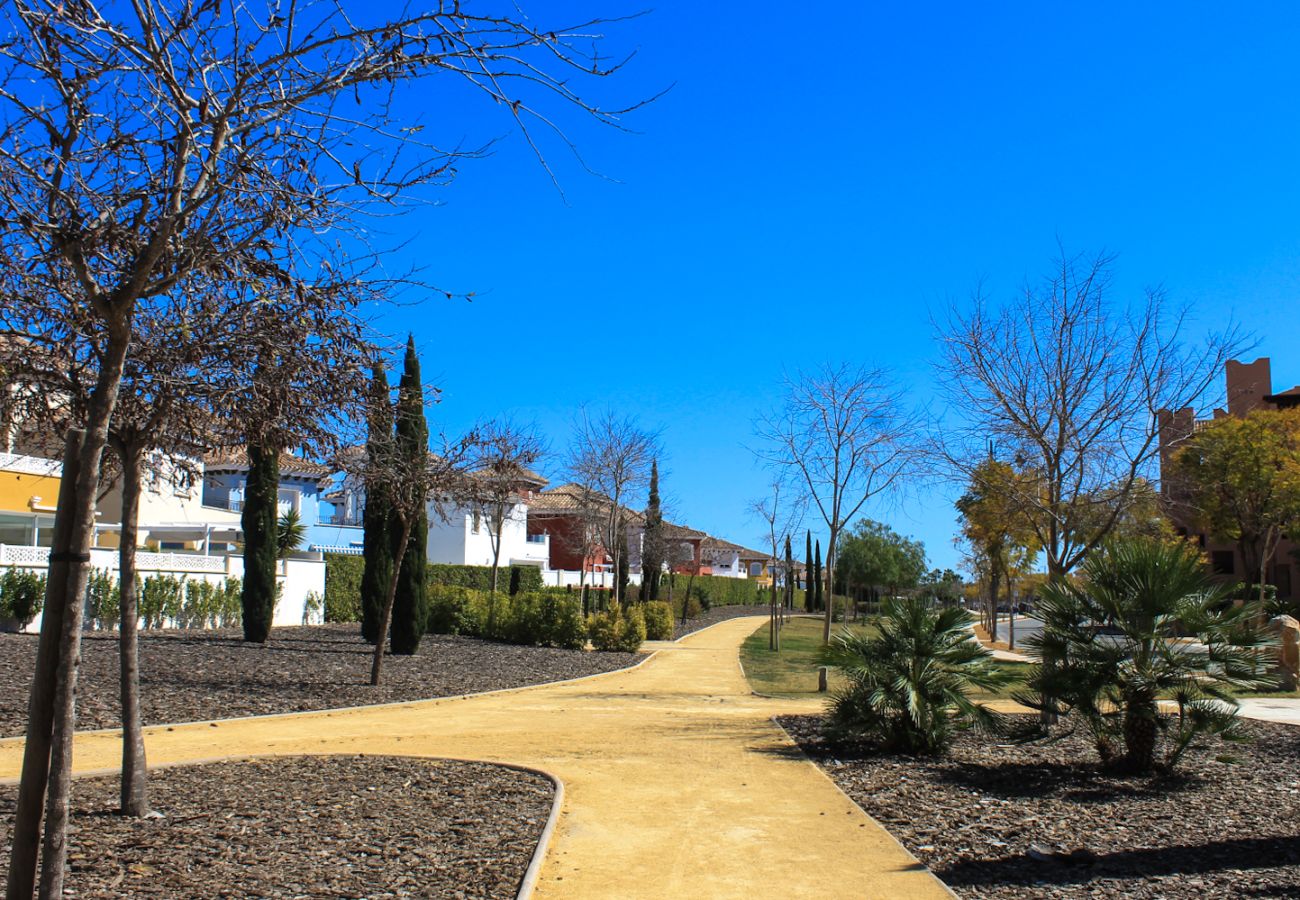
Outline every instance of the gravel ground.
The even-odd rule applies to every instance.
[[[548,817],[554,786],[543,777],[488,764],[353,756],[245,761],[160,769],[150,775],[151,804],[164,817],[130,821],[117,815],[117,781],[112,778],[78,780],[74,792],[68,892],[78,897],[246,898],[391,897],[513,898]],[[16,788],[0,788],[0,845],[6,859]]]
[[[675,630],[675,639],[686,636],[716,623],[739,617],[768,614],[769,606],[764,605],[741,605],[714,607],[695,618],[687,620],[687,625],[683,627],[679,619],[676,623]]]
[[[501,644],[470,638],[426,635],[416,656],[385,658],[382,686],[368,686],[371,648],[359,636],[357,625],[275,628],[267,645],[245,644],[236,630],[143,632],[140,643],[143,716],[147,725],[343,707],[447,696],[549,682],[616,670],[636,663],[637,654],[588,652]],[[119,726],[117,635],[94,632],[84,635],[78,690],[78,727],[84,730]],[[37,640],[35,635],[0,634],[0,737],[23,735]]]
[[[961,735],[949,757],[935,760],[876,754],[860,746],[828,744],[819,736],[821,717],[785,717],[779,721],[844,791],[961,896],[975,898],[1083,898],[1300,897],[1300,728],[1252,721],[1244,724],[1252,742],[1232,748],[1237,764],[1215,761],[1223,746],[1214,740],[1189,753],[1172,779],[1122,779],[1097,772],[1090,744],[1077,735],[1048,745],[1008,746],[979,735]],[[1036,851],[1060,854],[1080,851],[1074,860],[1035,860],[1028,855],[1032,844]]]

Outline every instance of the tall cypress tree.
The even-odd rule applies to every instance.
[[[373,480],[367,484],[363,522],[363,575],[360,589],[362,612],[361,628],[363,639],[372,644],[376,643],[393,564],[393,544],[396,538],[392,535],[389,498],[385,496],[382,483]],[[381,454],[391,451],[394,423],[387,376],[381,363],[372,368],[372,384],[368,407],[368,435],[366,451],[368,457],[378,468]]]
[[[428,522],[426,516],[419,515],[412,526],[407,548],[401,564],[394,603],[391,631],[391,652],[398,655],[413,655],[418,648],[427,618],[427,602],[425,590]],[[413,337],[408,336],[403,375],[400,380],[396,415],[396,439],[394,452],[406,455],[408,459],[419,460],[428,452],[428,428],[425,414],[419,360]]]
[[[278,515],[279,449],[255,442],[248,447],[248,466],[241,520],[244,539],[244,569],[241,595],[243,632],[245,641],[263,643],[268,639],[274,612],[276,593],[276,572],[278,561]]]
[[[665,552],[663,532],[663,520],[658,478],[657,460],[652,460],[648,503],[645,513],[642,553],[642,600],[658,601]]]
[[[809,528],[806,532],[806,544],[804,578],[804,588],[805,592],[804,605],[806,611],[811,612],[815,611],[815,599],[811,579],[812,575],[813,555],[811,532]]]
[[[826,596],[825,598],[822,574],[822,559],[820,547],[820,540],[818,539],[815,546],[814,569],[814,586],[816,607],[820,611],[825,611]]]

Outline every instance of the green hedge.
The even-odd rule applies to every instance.
[[[359,622],[361,615],[360,586],[364,565],[363,558],[356,555],[326,554],[325,622]],[[436,586],[451,586],[483,591],[490,591],[492,567],[442,564],[428,564],[426,572],[426,584],[430,590]],[[540,569],[532,566],[502,566],[498,574],[499,591],[502,595],[512,583],[517,583],[522,593],[541,591],[543,586]]]
[[[587,635],[579,598],[545,592],[525,592],[512,596],[499,591],[494,601],[489,593],[459,586],[458,585],[430,585],[428,631],[441,634],[457,634],[491,639],[516,644],[581,649],[585,646]]]
[[[752,579],[707,575],[697,576],[692,580],[690,576],[679,574],[675,576],[674,600],[684,595],[689,584],[692,598],[698,599],[703,607],[745,605],[768,602],[768,591]],[[660,588],[661,599],[667,599],[668,586],[666,577]]]

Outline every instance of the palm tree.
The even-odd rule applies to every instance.
[[[1235,605],[1228,599],[1228,588],[1213,584],[1199,550],[1182,541],[1147,537],[1115,541],[1085,561],[1080,580],[1049,583],[1040,595],[1037,611],[1044,624],[1042,631],[1024,642],[1037,663],[1026,680],[1027,692],[1016,699],[1032,707],[1072,713],[1089,732],[1104,766],[1139,774],[1157,767],[1157,751],[1165,744],[1159,767],[1169,770],[1201,735],[1217,734],[1226,739],[1238,738],[1234,691],[1263,687],[1265,641],[1255,623],[1259,615],[1255,604]],[[1161,700],[1175,704],[1177,714],[1161,715]]]
[[[972,689],[995,690],[1007,684],[1012,676],[994,665],[991,653],[974,640],[968,626],[970,615],[958,608],[932,609],[921,599],[889,597],[882,601],[877,633],[855,633],[846,628],[836,636],[825,657],[846,678],[849,684],[831,699],[829,733],[865,737],[880,744],[884,749],[913,753],[936,754],[946,750],[954,727],[997,728],[999,717],[970,697]]]
[[[292,552],[298,550],[304,542],[307,529],[298,512],[292,508],[288,508],[281,515],[277,524],[277,550],[280,558],[284,559]]]

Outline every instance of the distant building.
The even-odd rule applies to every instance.
[[[1261,357],[1250,363],[1229,360],[1225,366],[1227,409],[1215,409],[1211,419],[1198,419],[1191,407],[1173,411],[1161,409],[1158,413],[1161,490],[1166,509],[1181,534],[1194,536],[1209,555],[1215,573],[1229,580],[1254,581],[1253,573],[1247,573],[1239,552],[1233,544],[1216,541],[1193,527],[1186,515],[1186,492],[1170,472],[1174,455],[1189,438],[1211,421],[1229,416],[1243,417],[1255,409],[1283,409],[1300,407],[1300,385],[1277,393],[1273,392],[1269,357]],[[1268,582],[1276,587],[1280,599],[1294,598],[1296,588],[1297,542],[1285,538],[1278,547],[1268,574]]]

